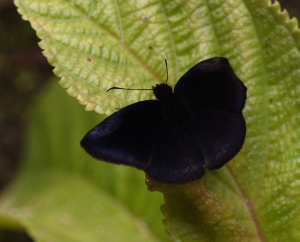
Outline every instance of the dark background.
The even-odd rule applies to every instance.
[[[16,173],[20,165],[23,142],[23,134],[26,127],[26,116],[28,107],[34,100],[39,91],[43,88],[52,75],[52,68],[48,63],[37,44],[39,40],[28,22],[22,20],[11,0],[0,0],[0,191],[10,182]],[[0,242],[30,242],[32,241],[23,231],[10,231],[0,230]],[[300,0],[280,0],[282,7],[288,10],[292,18],[294,16],[300,19]]]

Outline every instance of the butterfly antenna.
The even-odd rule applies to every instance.
[[[116,87],[112,87],[110,88],[105,92],[108,92],[115,89],[126,90],[154,90],[152,89],[138,89],[124,88]]]
[[[166,84],[168,84],[168,66],[167,59],[165,59],[165,64],[167,73]]]

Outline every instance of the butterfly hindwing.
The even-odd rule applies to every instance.
[[[171,119],[170,121],[163,121],[158,131],[158,134],[149,167],[145,171],[150,177],[160,182],[175,184],[180,184],[195,180],[203,176],[205,172],[204,167],[204,160],[201,148],[196,136],[190,126],[183,126]]]
[[[218,109],[194,108],[192,113],[188,114],[187,121],[185,125],[178,121],[164,121],[159,129],[153,153],[149,167],[145,171],[150,177],[160,182],[175,184],[181,184],[198,179],[205,174],[205,169],[216,169],[222,167],[236,155],[242,147],[244,141],[246,129],[244,119],[242,114]]]
[[[208,108],[201,108],[193,107],[193,112],[191,117],[192,121],[191,124],[200,143],[201,149],[205,162],[205,168],[210,169],[217,169],[223,166],[235,156],[239,152],[243,145],[246,133],[246,125],[242,113],[238,112],[230,112],[225,110]]]
[[[245,104],[246,96],[246,91],[247,89],[237,76],[235,74],[226,58],[216,57],[201,62],[197,64],[189,70],[180,78],[175,87],[174,92],[177,95],[189,105],[194,105],[204,107],[218,108],[226,110],[238,112],[242,110]]]
[[[148,100],[146,101],[138,102],[121,109],[107,118],[88,133],[81,141],[81,146],[91,155],[95,158],[112,163],[128,165],[136,167],[140,169],[145,169],[149,164],[157,133],[158,127],[160,123],[160,105],[158,100]]]

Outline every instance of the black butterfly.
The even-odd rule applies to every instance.
[[[148,100],[135,103],[121,109],[107,118],[88,133],[81,141],[82,147],[92,156],[97,159],[117,164],[129,165],[145,171],[150,177],[159,182],[173,184],[183,184],[197,179],[205,175],[205,169],[218,169],[228,162],[239,152],[243,145],[246,132],[246,125],[242,113],[245,103],[247,89],[242,82],[235,74],[226,58],[216,57],[198,63],[184,74],[176,84],[173,93],[171,87],[166,84],[158,84],[153,88],[154,94],[158,100]]]

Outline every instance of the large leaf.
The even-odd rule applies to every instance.
[[[179,77],[191,66],[201,60],[215,56],[227,57],[238,75],[245,83],[248,88],[248,98],[244,114],[247,122],[247,136],[245,145],[239,155],[224,168],[207,174],[203,179],[183,186],[163,186],[154,182],[150,183],[151,189],[163,191],[165,198],[164,212],[168,230],[174,241],[300,241],[298,226],[300,222],[299,209],[300,200],[299,165],[300,147],[298,143],[300,136],[298,124],[300,116],[299,93],[300,62],[299,45],[300,36],[296,19],[290,20],[286,11],[281,11],[278,3],[271,4],[269,0],[205,0],[191,1],[182,0],[156,1],[66,1],[18,0],[16,2],[23,17],[30,21],[42,41],[41,46],[50,63],[55,67],[56,74],[61,77],[60,83],[89,110],[109,114],[117,108],[136,101],[151,98],[153,94],[147,91],[139,92],[112,91],[108,93],[104,91],[113,86],[140,88],[147,88],[165,80],[164,58],[169,60],[170,84],[175,84]],[[64,169],[65,164],[58,164],[59,169]],[[73,137],[69,137],[69,142],[74,142]],[[65,159],[69,154],[61,157]]]

